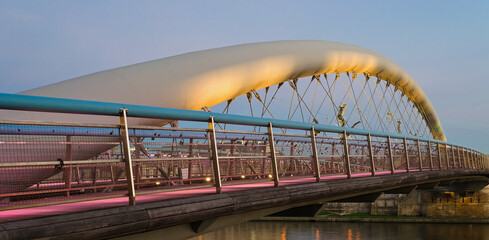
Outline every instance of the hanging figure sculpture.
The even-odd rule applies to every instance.
[[[337,118],[340,122],[340,126],[343,127],[345,126],[346,122],[344,118],[345,108],[346,110],[347,104],[342,104],[339,108],[337,116]]]

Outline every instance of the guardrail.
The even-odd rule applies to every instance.
[[[8,121],[0,122],[0,180],[0,210],[29,205],[82,200],[90,198],[129,196],[129,204],[134,205],[137,194],[193,187],[215,187],[217,193],[222,192],[222,186],[227,184],[248,183],[254,181],[273,181],[275,186],[279,186],[282,179],[299,178],[311,178],[319,182],[324,175],[343,174],[350,179],[354,173],[367,173],[372,176],[387,171],[391,174],[414,171],[433,171],[447,169],[487,169],[489,160],[488,156],[471,149],[441,141],[404,135],[299,122],[195,111],[111,103],[6,94],[0,94],[0,109],[119,116],[120,125],[69,124]],[[164,127],[128,126],[128,117],[137,117],[205,122],[209,123],[208,129]],[[265,127],[263,132],[218,130],[214,127],[219,123]],[[306,130],[306,134],[274,133],[276,128]]]

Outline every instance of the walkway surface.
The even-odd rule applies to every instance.
[[[80,212],[124,206],[128,205],[128,197],[117,197],[113,198],[61,204],[28,208],[0,211],[0,222],[9,222],[36,218]],[[204,188],[182,189],[178,189],[174,191],[163,192],[139,195],[136,196],[136,204],[182,198],[192,197],[202,195],[216,194],[216,187],[202,187]],[[273,180],[265,182],[259,182],[242,184],[228,185],[223,185],[222,189],[222,193],[262,188],[270,188],[274,186]],[[311,177],[307,178],[300,178],[280,180],[280,186],[284,186],[309,183],[315,182],[316,178]],[[321,181],[329,181],[341,179],[346,179],[347,175],[330,175],[321,177]],[[352,174],[352,178],[367,177],[371,176],[371,172]],[[391,171],[384,171],[380,172],[376,172],[376,176],[381,175],[390,175]],[[394,173],[405,173],[405,170],[398,170]],[[415,170],[410,170],[414,172]]]

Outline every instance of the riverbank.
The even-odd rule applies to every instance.
[[[391,216],[381,215],[359,214],[349,214],[345,215],[329,214],[321,214],[315,217],[265,217],[258,219],[261,221],[271,221],[302,222],[363,222],[386,223],[452,223],[475,224],[489,224],[489,218],[459,218],[455,217],[451,218],[430,217],[410,216]]]

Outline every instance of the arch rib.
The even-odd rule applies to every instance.
[[[343,43],[314,40],[286,40],[238,45],[194,52],[99,72],[26,91],[19,94],[101,101],[116,102],[185,109],[199,110],[203,107],[216,105],[255,90],[284,82],[288,80],[328,73],[351,72],[375,76],[393,85],[408,97],[425,117],[425,121],[435,139],[446,141],[445,136],[437,115],[426,95],[406,71],[387,58],[373,51],[360,47]],[[137,124],[161,125],[162,120],[139,119]],[[49,119],[75,121],[81,117],[69,119],[60,115]],[[12,119],[20,119],[18,113],[14,118],[12,112],[5,118]],[[42,116],[37,120],[43,120]]]

